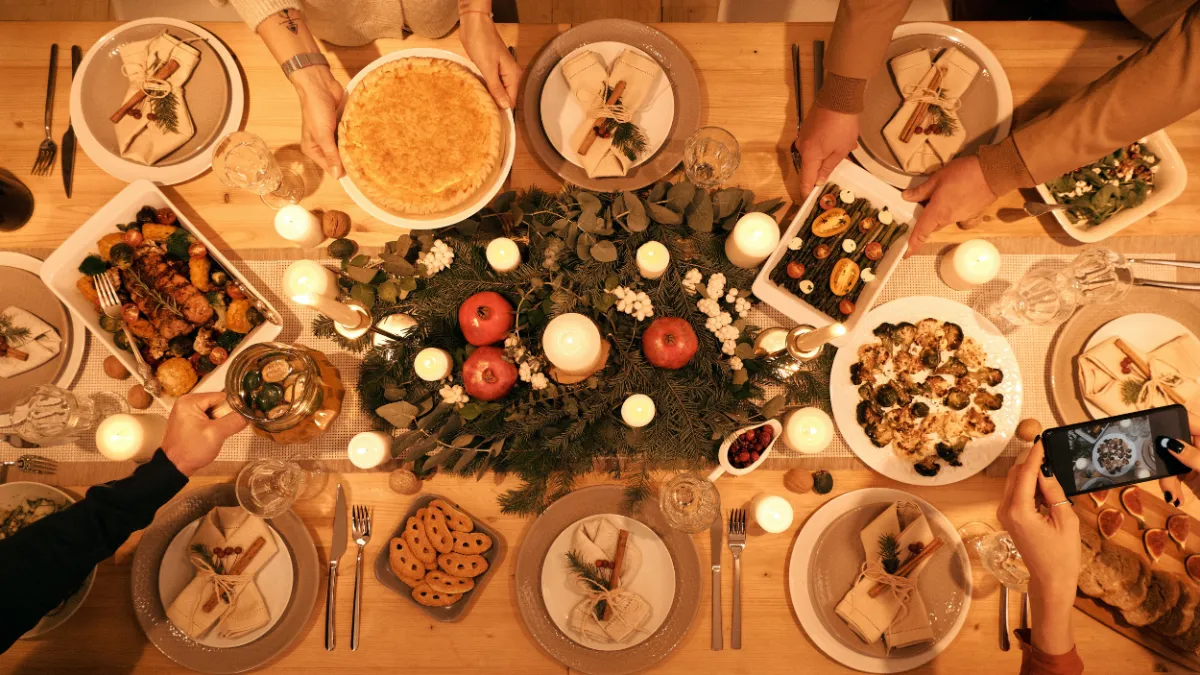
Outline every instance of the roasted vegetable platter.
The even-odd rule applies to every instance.
[[[813,191],[787,229],[776,251],[769,257],[753,285],[754,294],[795,321],[819,327],[837,321],[846,325],[848,335],[854,331],[860,318],[874,302],[906,249],[911,228],[920,207],[901,200],[899,191],[845,160],[832,173],[826,183]],[[835,346],[844,341],[844,337],[834,341]]]
[[[237,351],[251,344],[273,340],[281,333],[280,314],[155,185],[145,180],[129,185],[83,225],[46,260],[42,268],[42,280],[132,374],[140,380],[137,365],[120,324],[128,324],[141,351],[165,388],[159,399],[168,409],[182,393],[222,391],[226,364]],[[98,309],[93,276],[107,273],[117,284],[123,307],[121,320],[107,317]]]

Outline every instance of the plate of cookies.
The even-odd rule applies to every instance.
[[[456,621],[466,612],[489,577],[491,571],[503,558],[504,542],[495,531],[463,511],[452,501],[439,495],[419,496],[402,519],[389,541],[388,547],[376,557],[375,576],[385,586],[410,600],[434,619],[445,622]]]

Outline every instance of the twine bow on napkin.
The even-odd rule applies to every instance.
[[[1078,363],[1080,386],[1084,397],[1109,415],[1118,415],[1182,402],[1191,412],[1200,414],[1200,341],[1190,335],[1182,335],[1171,340],[1145,355],[1139,352],[1117,337],[1107,339],[1080,355]]]
[[[631,124],[635,114],[649,103],[651,88],[662,71],[657,62],[631,50],[626,50],[616,59],[610,74],[599,54],[585,50],[563,63],[562,72],[574,96],[587,112],[585,121],[569,140],[571,150],[578,149],[582,165],[590,178],[625,176],[640,156],[629,141],[616,138],[619,134],[596,128],[605,126],[603,120],[611,120],[616,124]],[[633,130],[640,135],[644,145],[644,134],[634,125]]]
[[[196,67],[200,56],[199,50],[164,31],[154,38],[124,44],[117,48],[122,61],[122,72],[129,80],[122,108],[113,116],[120,155],[124,158],[151,166],[186,143],[196,133],[187,105],[184,86]]]
[[[908,173],[927,174],[949,162],[962,148],[967,138],[958,114],[962,96],[978,73],[979,65],[964,53],[954,48],[947,48],[934,63],[926,49],[918,49],[893,58],[889,64],[898,89],[904,100],[894,116],[883,129],[883,136],[902,167]]]
[[[650,613],[650,607],[646,600],[638,594],[623,587],[610,590],[590,579],[579,577],[576,583],[584,583],[588,588],[585,598],[572,609],[571,624],[576,631],[593,638],[621,642],[625,640],[633,633],[640,630]],[[605,605],[608,609],[607,618],[601,619],[598,615]]]

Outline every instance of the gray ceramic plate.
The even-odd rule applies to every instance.
[[[557,35],[535,58],[526,71],[522,106],[523,126],[531,148],[540,161],[566,182],[594,190],[632,190],[651,184],[673,170],[682,161],[684,144],[687,138],[699,128],[701,97],[698,79],[688,56],[681,47],[661,32],[645,24],[619,19],[603,19],[582,24]],[[568,54],[587,44],[606,41],[623,42],[641,50],[659,63],[672,87],[675,98],[675,120],[665,142],[653,157],[633,169],[625,177],[597,179],[589,178],[583,169],[573,164],[558,153],[546,135],[541,117],[541,95],[547,78],[557,63]]]
[[[7,267],[0,263],[0,314],[10,307],[18,307],[33,314],[55,329],[63,340],[60,352],[46,363],[19,375],[2,380],[3,385],[0,389],[0,410],[9,410],[14,402],[35,385],[52,384],[58,381],[66,366],[71,349],[72,332],[70,318],[64,306],[35,273],[14,267]]]
[[[201,645],[176,628],[166,615],[166,609],[159,594],[159,572],[163,555],[172,540],[182,528],[217,506],[238,506],[233,485],[223,484],[192,490],[160,510],[151,526],[145,530],[136,551],[131,572],[132,599],[139,623],[151,642],[172,661],[197,672],[216,674],[239,673],[259,667],[280,655],[301,636],[316,604],[321,573],[316,547],[304,523],[291,511],[269,522],[286,544],[291,554],[294,579],[292,598],[274,627],[254,642],[240,647],[221,649]]]
[[[482,555],[488,561],[488,569],[481,575],[475,578],[475,587],[466,593],[463,599],[447,607],[425,607],[412,598],[412,587],[405,583],[392,571],[389,561],[390,539],[402,535],[409,518],[414,517],[419,509],[424,508],[434,499],[440,499],[462,510],[455,501],[440,495],[428,494],[417,497],[399,522],[393,533],[388,538],[388,544],[380,549],[375,560],[375,576],[380,583],[405,598],[432,618],[444,622],[452,622],[460,619],[474,603],[477,597],[503,560],[506,550],[506,545],[498,533],[472,514],[462,511],[474,522],[475,530],[491,538],[494,546]]]
[[[531,526],[521,543],[515,573],[518,605],[526,627],[544,651],[571,669],[594,675],[623,675],[647,668],[659,662],[678,647],[696,617],[700,601],[700,562],[694,544],[689,536],[669,527],[655,501],[647,502],[640,513],[632,516],[647,526],[661,538],[670,554],[676,571],[675,592],[671,609],[659,629],[639,644],[617,652],[603,652],[583,647],[559,630],[547,611],[541,592],[542,568],[551,545],[563,530],[587,516],[609,513],[620,513],[625,491],[619,486],[595,486],[573,492],[553,503]]]

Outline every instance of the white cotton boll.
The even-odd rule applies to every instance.
[[[549,383],[546,375],[542,373],[535,373],[530,382],[533,389],[540,390],[547,388]]]

